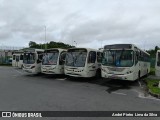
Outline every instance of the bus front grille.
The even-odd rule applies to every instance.
[[[118,68],[112,67],[108,67],[108,70],[111,71],[121,72],[125,70],[125,68]]]

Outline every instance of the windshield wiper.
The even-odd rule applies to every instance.
[[[120,63],[123,53],[125,49],[123,48],[120,55],[118,62],[119,60],[119,64]]]
[[[124,51],[125,50],[124,47],[121,51],[121,52],[120,56],[118,60],[115,60],[115,66],[120,66],[121,59]]]
[[[112,54],[112,50],[109,49],[110,52],[113,59],[112,63],[114,66],[114,64],[115,59],[114,61],[115,56],[113,52]]]

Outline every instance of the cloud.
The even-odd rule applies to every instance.
[[[145,0],[138,1],[138,0],[131,1],[125,0],[86,0],[78,1],[80,0],[69,0],[65,1],[55,0],[28,0],[24,1],[16,0],[0,0],[0,42],[6,45],[21,46],[27,46],[29,41],[34,41],[40,43],[45,43],[45,31],[44,27],[46,27],[47,42],[52,41],[59,41],[64,42],[68,44],[74,44],[73,41],[77,42],[78,46],[83,47],[88,47],[93,46],[94,48],[98,48],[105,44],[124,43],[132,43],[144,49],[148,49],[152,48],[156,45],[160,45],[159,39],[160,37],[159,32],[160,34],[160,18],[159,14],[160,8],[160,1],[156,0],[155,1]]]

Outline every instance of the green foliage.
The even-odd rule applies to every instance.
[[[152,93],[155,94],[160,95],[160,88],[158,86],[160,80],[155,80],[147,79],[146,82],[147,82],[147,86]]]
[[[158,49],[159,51],[159,47],[157,46],[155,46],[155,51],[156,53]]]
[[[157,49],[158,51],[160,48],[157,46],[156,45],[154,49],[147,50],[147,51],[150,55],[151,58],[155,58],[156,56]]]
[[[0,66],[12,66],[12,64],[8,64],[4,63],[5,64],[0,64]]]
[[[152,67],[156,66],[155,65],[156,53],[158,49],[159,51],[160,48],[157,46],[156,45],[154,49],[147,50],[146,53],[147,51],[150,55],[151,68]]]
[[[151,75],[155,75],[155,68],[151,67],[149,75],[150,74]]]
[[[147,51],[150,55],[151,58],[155,58],[156,57],[156,53],[154,49],[150,49],[152,50],[147,50]]]
[[[34,48],[41,49],[45,49],[45,44],[47,48],[47,49],[54,48],[61,48],[66,49],[75,47],[76,46],[71,46],[71,45],[60,42],[56,42],[52,41],[48,43],[44,44],[37,44],[36,42],[30,41],[29,44],[29,48]]]

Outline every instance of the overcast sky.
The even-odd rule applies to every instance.
[[[34,41],[38,43],[45,43],[45,25],[46,29],[47,42],[52,41],[60,41],[69,44],[77,45],[78,47],[82,47],[99,48],[102,46],[109,44],[122,43],[131,43],[135,44],[143,49],[149,49],[155,47],[157,44],[160,48],[160,0],[0,0],[0,46],[4,45],[9,46],[28,46],[29,41]]]

